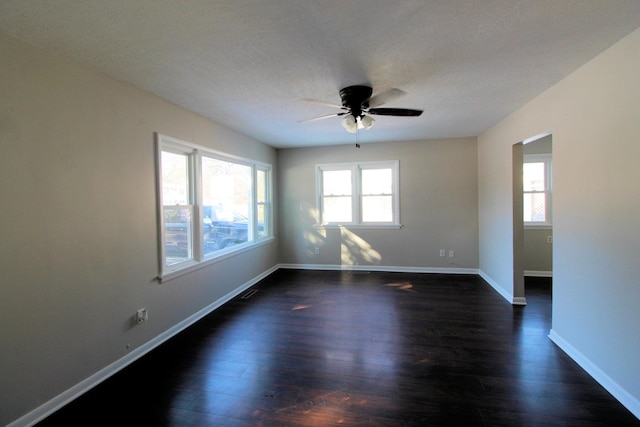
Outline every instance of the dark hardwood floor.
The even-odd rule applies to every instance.
[[[258,291],[248,299],[235,299],[40,423],[41,426],[61,425],[166,426],[402,426],[603,426],[640,425],[637,419],[550,341],[551,309],[550,279],[530,279],[526,284],[528,306],[511,306],[478,276],[451,275],[280,270],[253,287]]]

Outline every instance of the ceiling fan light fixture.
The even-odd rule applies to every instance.
[[[374,124],[375,120],[369,116],[364,115],[359,119],[359,124],[366,130],[370,129]]]
[[[349,132],[351,133],[355,133],[356,132],[358,128],[358,124],[355,117],[351,114],[347,114],[341,121],[342,126]]]

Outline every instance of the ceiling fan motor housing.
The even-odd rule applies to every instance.
[[[351,113],[354,117],[358,117],[362,115],[362,109],[368,107],[368,101],[372,94],[372,88],[368,86],[357,85],[346,87],[340,90],[340,96],[342,100],[342,105],[351,111]]]

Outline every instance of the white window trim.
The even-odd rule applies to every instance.
[[[399,160],[384,161],[316,164],[316,204],[318,211],[317,222],[314,227],[322,229],[329,229],[345,227],[363,229],[396,229],[401,228],[399,204]],[[366,169],[379,169],[381,168],[388,168],[392,169],[393,178],[392,199],[392,210],[393,220],[390,222],[362,222],[362,217],[361,206],[362,202],[361,179],[360,171]],[[352,170],[352,204],[353,222],[345,222],[325,223],[322,217],[324,209],[323,204],[323,200],[322,171],[331,171],[334,170]]]
[[[553,225],[552,214],[552,154],[525,154],[523,158],[523,164],[530,163],[536,163],[543,162],[545,165],[545,192],[546,196],[545,201],[546,210],[545,215],[546,221],[542,222],[543,221],[524,221],[524,225],[526,229],[551,229]]]
[[[156,178],[158,214],[159,273],[157,277],[160,282],[165,282],[268,243],[274,240],[273,229],[272,170],[272,166],[267,163],[252,160],[228,154],[162,134],[156,132],[156,165],[157,171]],[[204,256],[203,251],[202,220],[202,197],[200,164],[199,159],[204,156],[252,167],[252,186],[250,220],[252,228],[248,233],[253,240],[216,251],[210,255]],[[162,151],[171,151],[189,156],[189,187],[190,206],[193,206],[192,253],[192,259],[168,266],[165,263],[165,241],[164,208],[162,186]],[[255,184],[258,169],[266,172],[266,187],[265,220],[266,236],[257,238],[257,189]]]

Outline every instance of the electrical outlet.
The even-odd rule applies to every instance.
[[[319,247],[315,247],[315,254],[319,254],[320,250],[320,249]]]
[[[445,257],[445,249],[440,249],[440,252],[439,250],[440,257]]]
[[[552,236],[547,236],[547,242],[548,244],[552,244],[553,240]]]
[[[148,319],[148,310],[145,308],[137,310],[136,315],[136,322],[139,324],[146,322]]]
[[[449,250],[449,257],[453,258],[454,256],[454,250]]]

